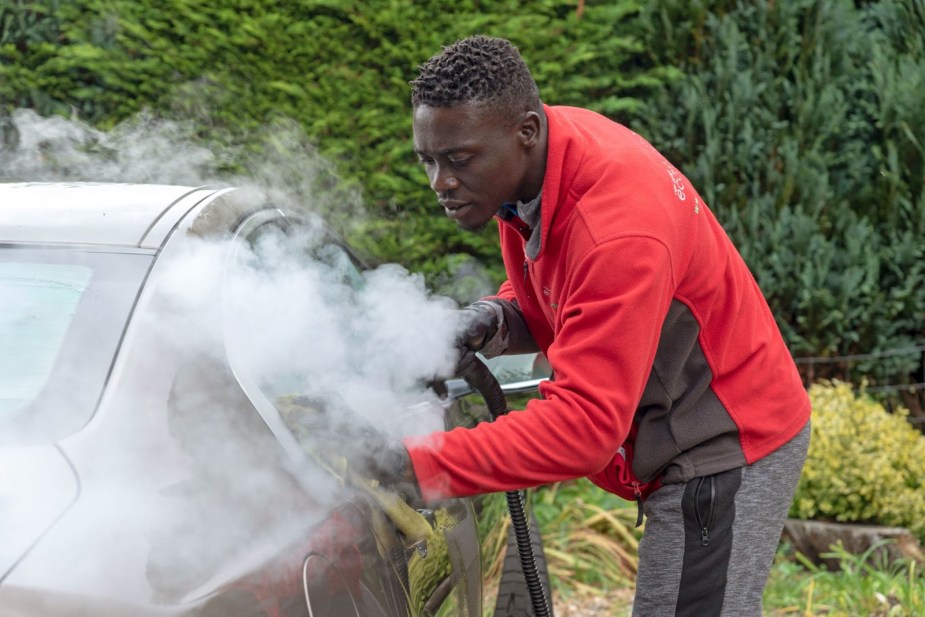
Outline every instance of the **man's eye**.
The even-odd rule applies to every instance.
[[[465,158],[461,159],[450,159],[449,162],[454,168],[459,168],[465,166],[469,162],[470,158]]]
[[[423,165],[428,166],[433,164],[434,163],[433,159],[426,158],[422,157],[419,157],[418,162]]]

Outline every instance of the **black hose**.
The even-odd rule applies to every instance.
[[[507,491],[506,496],[520,560],[528,590],[534,610],[535,617],[550,617],[548,600],[537,568],[526,515],[522,491]],[[469,385],[481,394],[493,420],[508,412],[507,405],[503,391],[500,385],[486,365],[477,358],[467,370],[467,374],[462,376]]]

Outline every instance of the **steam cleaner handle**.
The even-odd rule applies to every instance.
[[[504,414],[508,411],[505,397],[500,385],[490,371],[486,364],[476,356],[463,378],[470,386],[481,394],[493,420]]]

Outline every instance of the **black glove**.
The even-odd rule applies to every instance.
[[[348,460],[352,468],[359,476],[378,481],[379,485],[402,495],[406,501],[413,504],[421,501],[420,489],[407,451],[401,443],[387,438],[376,429],[365,429],[360,437],[360,447],[356,449],[363,453]]]
[[[476,352],[485,351],[488,358],[498,355],[504,351],[502,346],[492,344],[492,350],[485,347],[500,333],[504,338],[505,328],[502,309],[498,303],[485,300],[480,300],[459,311],[460,321],[460,326],[455,343],[458,354],[457,366],[455,370],[456,375],[465,375],[472,366]]]
[[[335,467],[332,462],[345,457],[348,466],[355,476],[367,480],[375,480],[383,487],[401,493],[407,501],[420,501],[420,492],[407,451],[399,441],[389,438],[367,420],[352,412],[345,406],[340,406],[325,399],[301,395],[287,395],[276,398],[275,405],[300,445],[328,466]]]
[[[501,325],[497,303],[489,301],[478,301],[468,306],[460,311],[461,328],[456,341],[457,347],[466,349],[475,352],[481,351],[487,342],[496,335]]]

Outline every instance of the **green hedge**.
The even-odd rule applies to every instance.
[[[640,108],[642,97],[660,87],[670,73],[649,63],[637,35],[640,2],[577,3],[559,0],[442,2],[283,0],[240,0],[218,3],[201,0],[170,0],[153,6],[128,0],[83,0],[44,7],[19,1],[0,9],[0,100],[4,111],[26,106],[43,113],[73,114],[99,127],[110,127],[147,107],[164,116],[194,120],[203,128],[201,137],[217,144],[253,143],[267,120],[279,116],[295,119],[345,177],[361,183],[370,215],[352,240],[381,261],[396,261],[427,275],[434,286],[459,282],[457,275],[482,272],[497,284],[501,274],[494,233],[461,234],[439,209],[411,150],[410,81],[416,74],[416,67],[444,45],[474,32],[507,37],[520,46],[547,97],[557,102],[586,105],[615,116]]]
[[[688,174],[736,242],[768,297],[794,355],[823,356],[864,353],[906,347],[925,338],[925,104],[925,5],[916,0],[857,3],[841,0],[794,0],[786,2],[717,2],[662,0],[646,9],[647,39],[656,62],[675,63],[686,76],[653,99],[637,127]],[[914,379],[921,356],[907,355],[854,365],[847,375],[857,382],[864,374],[877,383]]]

